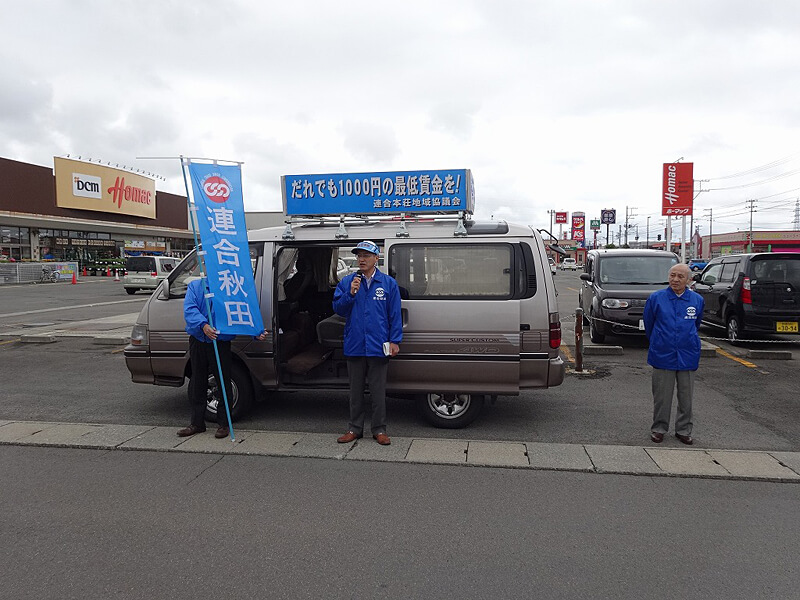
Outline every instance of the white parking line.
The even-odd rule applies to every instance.
[[[26,315],[71,309],[85,308],[119,304],[144,301],[148,299],[148,296],[136,299],[87,304],[44,309],[40,309],[28,311],[0,314],[0,318],[20,316]]]

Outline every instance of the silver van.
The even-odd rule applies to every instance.
[[[271,335],[263,342],[244,337],[234,340],[232,417],[242,417],[255,399],[271,391],[302,390],[348,390],[346,359],[343,353],[344,320],[333,313],[332,300],[336,284],[345,272],[340,259],[350,259],[353,246],[363,239],[375,240],[382,248],[381,267],[398,281],[402,300],[403,339],[398,356],[390,361],[386,392],[416,400],[424,415],[435,427],[458,428],[467,425],[479,414],[486,398],[519,395],[521,390],[561,385],[566,369],[560,354],[561,330],[554,286],[542,236],[530,227],[499,222],[466,222],[463,228],[448,220],[407,221],[401,228],[396,221],[361,221],[343,224],[322,221],[248,232],[255,279],[263,320]],[[190,254],[170,273],[165,284],[144,305],[124,353],[133,382],[181,387],[191,374],[183,315],[183,300],[189,280],[200,275],[195,254]],[[219,396],[215,379],[209,378],[208,418],[214,418]]]
[[[127,293],[132,295],[138,290],[155,290],[161,282],[169,275],[179,262],[177,258],[161,256],[134,256],[126,258],[126,273],[123,279],[123,285]]]

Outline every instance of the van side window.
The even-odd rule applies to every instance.
[[[510,299],[514,294],[513,259],[514,253],[510,244],[504,243],[482,244],[459,243],[443,244],[404,244],[392,245],[389,256],[389,272],[394,274],[403,295],[407,291],[409,299],[443,299],[464,298],[487,299]]]

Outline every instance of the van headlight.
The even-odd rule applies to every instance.
[[[131,345],[138,346],[145,346],[149,345],[149,341],[148,326],[141,324],[135,324],[133,327],[130,338]]]
[[[622,309],[630,307],[630,301],[621,299],[611,298],[606,298],[601,303],[604,308],[615,309]]]

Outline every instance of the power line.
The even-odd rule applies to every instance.
[[[752,187],[775,181],[798,174],[800,173],[800,169],[796,169],[782,174],[776,175],[766,179],[750,183],[719,188],[711,188],[704,191],[719,191]]]
[[[800,156],[800,152],[763,165],[732,174],[708,179],[711,181],[727,179],[739,177],[764,171],[792,161],[795,157]]]

